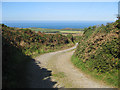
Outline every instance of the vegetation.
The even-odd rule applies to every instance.
[[[17,48],[3,37],[2,38],[2,88],[25,88],[27,84],[26,83],[26,77],[25,79],[26,69],[27,63],[30,59],[31,60],[33,59],[29,56],[25,56],[27,55],[23,54],[20,48]]]
[[[66,77],[65,76],[64,72],[60,72],[56,74],[53,74],[54,77],[62,78]]]
[[[86,72],[86,71],[97,78],[104,81],[109,84],[111,84],[116,87],[118,87],[119,81],[118,82],[119,77],[118,76],[118,72],[120,68],[120,47],[119,49],[120,43],[120,29],[118,21],[117,21],[113,23],[108,23],[106,26],[102,25],[98,27],[96,26],[91,27],[87,28],[86,27],[83,34],[84,35],[79,38],[79,44],[72,58],[72,61],[77,67]]]
[[[16,47],[20,48],[18,47],[22,48],[22,52],[26,54],[27,55],[32,55],[36,53],[40,53],[38,54],[46,52],[52,49],[52,50],[56,50],[57,49],[61,46],[63,46],[69,44],[73,45],[74,43],[73,44],[73,39],[71,39],[68,37],[64,36],[60,34],[45,34],[40,32],[40,31],[36,33],[35,31],[31,31],[30,29],[17,29],[9,27],[5,26],[7,25],[2,25],[2,29],[3,33],[2,34],[5,39],[7,39],[7,41],[11,41],[12,44],[13,42],[16,46]]]
[[[76,34],[77,32],[78,34],[83,32],[82,31],[60,31],[60,33],[69,33],[74,34],[75,33]]]
[[[83,29],[74,29],[70,28],[60,29],[52,29],[38,28],[28,28],[31,29],[33,31],[39,32],[38,31],[46,33],[56,33],[65,34],[63,33],[72,34],[76,34],[77,32],[77,34],[81,33],[79,34],[83,33]]]
[[[67,48],[65,47],[70,47],[74,45],[74,40],[72,35],[64,36],[60,34],[45,34],[40,32],[40,31],[36,33],[36,32],[29,29],[21,29],[9,27],[3,24],[2,25],[2,47],[3,71],[3,88],[22,88],[26,86],[25,76],[26,72],[26,68],[27,64],[30,60],[32,60],[31,56],[38,54],[42,54],[42,53],[54,51],[60,49]]]

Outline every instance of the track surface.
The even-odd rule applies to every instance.
[[[29,82],[28,85],[29,88],[63,88],[61,87],[66,88],[110,88],[110,87],[105,85],[101,82],[99,82],[95,80],[91,79],[89,75],[86,75],[83,73],[72,64],[70,60],[72,55],[73,55],[74,51],[73,49],[75,49],[77,45],[69,49],[58,51],[41,55],[37,57],[32,61],[28,65],[28,76],[27,74],[28,82]]]

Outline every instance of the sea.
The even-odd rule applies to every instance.
[[[102,24],[105,25],[108,23],[111,23],[115,21],[3,21],[2,23],[10,27],[23,28],[41,28],[54,29],[58,29],[71,28],[80,29],[87,28],[87,27],[96,25],[97,26],[101,26]]]

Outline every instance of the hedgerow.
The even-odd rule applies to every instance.
[[[102,25],[98,27],[96,26],[85,28],[83,36],[79,39],[79,43],[77,48],[74,54],[74,56],[76,56],[83,65],[86,69],[92,71],[96,71],[98,73],[109,73],[114,77],[116,77],[116,75],[118,75],[118,70],[119,72],[120,66],[120,35],[120,30],[118,21],[117,21],[113,23],[109,23],[105,26],[106,25]],[[117,79],[116,82],[118,81]],[[111,79],[112,81],[112,78]],[[114,79],[113,80],[114,82]],[[118,76],[117,77],[118,78]]]

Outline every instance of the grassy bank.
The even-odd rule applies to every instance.
[[[3,68],[2,66],[3,70],[2,68],[3,73],[2,78],[3,76],[2,84],[3,88],[27,88],[27,81],[26,77],[27,67],[28,63],[35,57],[41,54],[55,51],[71,47],[72,44],[59,47],[56,49],[50,49],[47,51],[43,51],[39,53],[37,51],[34,55],[30,56],[27,55],[22,52],[22,49],[16,47],[11,44],[9,43],[11,42],[6,41],[6,38],[5,40],[3,36],[2,40],[3,38],[2,42],[3,46],[2,49],[3,53],[2,51],[2,58],[3,56],[2,60],[3,60],[2,64]]]
[[[36,34],[36,32],[29,29],[20,29],[9,27],[3,24],[2,25],[2,58],[2,67],[3,71],[2,78],[2,87],[5,88],[27,88],[27,81],[26,76],[27,66],[28,64],[33,58],[34,57],[41,54],[50,52],[63,49],[70,47],[74,45],[74,40],[72,35],[64,36],[60,34],[56,34],[54,35],[50,34],[48,35],[44,33],[38,32]]]
[[[98,27],[95,26],[86,28],[85,28],[84,32],[85,31],[81,37],[79,37],[79,41],[78,46],[75,52],[73,57],[72,58],[72,62],[79,68],[96,78],[103,81],[116,87],[118,87],[120,86],[119,79],[119,75],[118,71],[120,70],[120,52],[119,48],[120,44],[120,30],[118,21],[112,23],[108,23],[105,27],[105,25],[102,25]]]
[[[5,88],[25,88],[27,84],[26,79],[26,69],[27,63],[31,60],[33,59],[31,57],[24,54],[20,48],[17,48],[11,44],[9,43],[11,42],[6,41],[6,38],[5,40],[3,36],[2,39],[2,86],[3,90]]]
[[[89,68],[91,66],[88,64],[91,64],[91,62],[84,63],[77,58],[77,57],[73,55],[71,59],[72,63],[84,73],[91,76],[91,78],[98,80],[100,82],[102,82],[113,87],[117,88],[118,87],[118,83],[119,77],[118,76],[118,72],[117,70],[116,74],[108,73],[109,72],[103,73],[98,73],[96,70],[92,71],[88,68],[86,68],[86,64],[87,64]]]
[[[43,48],[40,54],[37,49],[36,52],[32,52],[35,54],[31,55],[32,58],[34,58],[45,53],[53,52],[61,50],[67,49],[74,46],[76,44],[74,43],[70,43],[72,44],[62,45],[53,49],[50,49],[50,47],[47,51],[44,49]]]

